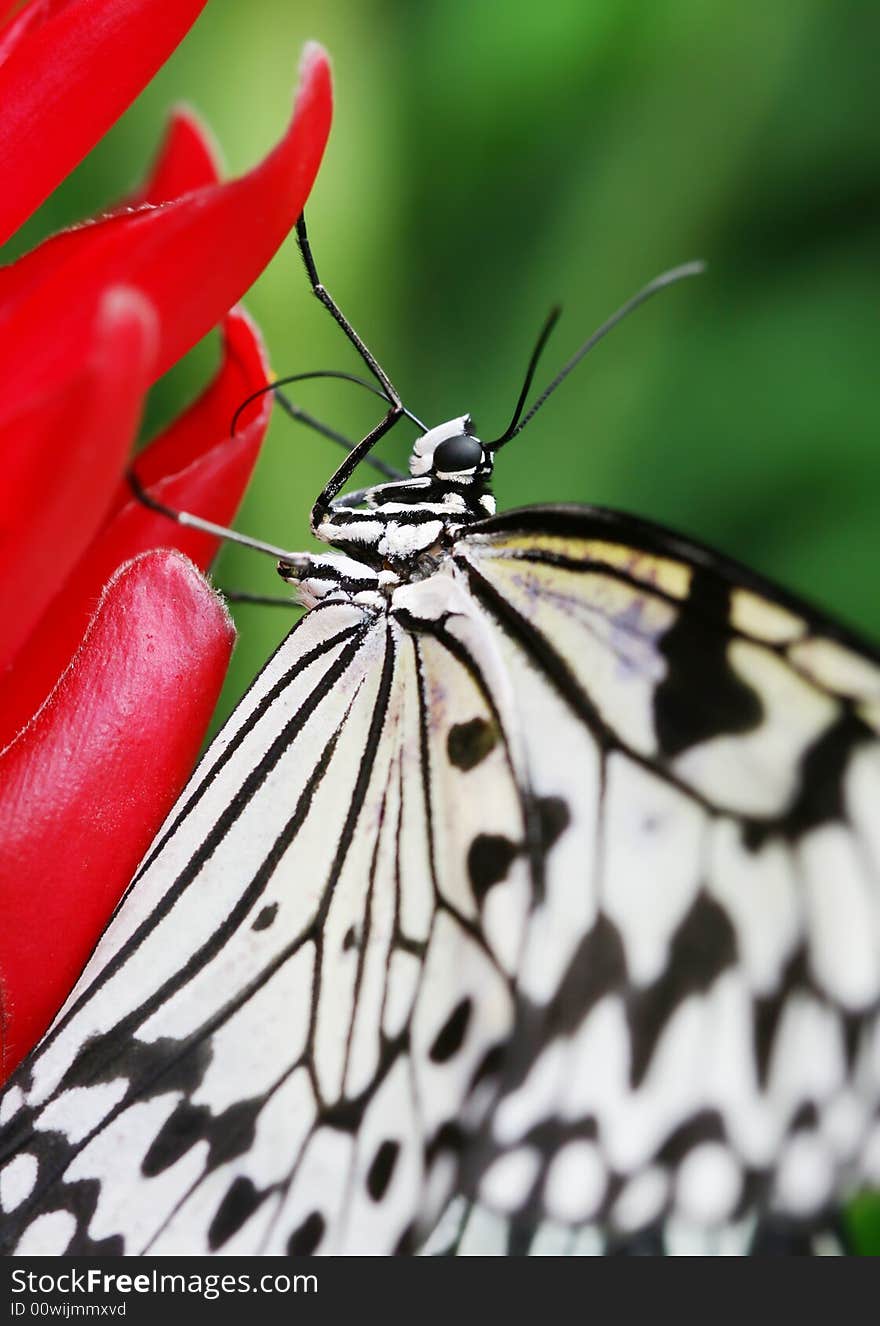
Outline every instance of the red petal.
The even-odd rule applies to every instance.
[[[235,633],[225,609],[192,566],[175,552],[151,553],[126,565],[109,585],[81,649],[43,709],[0,758],[3,836],[0,840],[0,987],[2,991],[2,1068],[7,1074],[43,1033],[72,986],[132,874],[188,776],[216,703]]]
[[[155,318],[149,305],[138,292],[123,288],[107,292],[100,307],[86,369],[41,406],[18,415],[0,429],[0,467],[4,473],[0,511],[0,665],[5,665],[21,646],[63,580],[68,567],[77,560],[100,527],[114,497],[137,426],[149,371],[155,354]]]
[[[146,293],[160,313],[160,350],[154,373],[159,376],[207,332],[256,279],[302,211],[320,162],[329,129],[332,105],[329,63],[321,48],[309,47],[294,115],[286,137],[262,163],[240,179],[197,191],[164,206],[115,217],[82,228],[72,237],[63,235],[21,260],[14,278],[3,285],[4,304],[0,329],[0,364],[10,386],[0,394],[1,410],[13,388],[18,401],[46,388],[78,352],[83,317],[94,304],[99,289],[108,282],[133,284]],[[50,245],[64,245],[64,262],[53,260]]]
[[[208,130],[193,111],[179,107],[173,114],[167,132],[149,176],[136,192],[109,211],[108,215],[117,215],[148,204],[154,206],[167,202],[200,188],[219,183],[220,171],[216,147]],[[46,282],[69,261],[74,261],[83,251],[83,246],[93,232],[94,227],[80,226],[53,236],[20,260],[0,270],[0,303],[4,308],[37,284]]]
[[[150,174],[144,184],[125,200],[123,207],[136,207],[147,203],[155,205],[176,199],[191,191],[218,183],[220,179],[220,171],[217,148],[209,132],[194,111],[185,107],[178,107],[173,111],[165,138]]]
[[[271,409],[271,396],[262,397],[256,417],[229,439],[229,422],[236,405],[267,381],[267,368],[257,330],[243,310],[236,310],[225,322],[225,359],[216,378],[200,399],[138,458],[137,467],[142,480],[165,505],[196,512],[221,525],[231,524],[248,482],[266,430]],[[11,740],[45,699],[79,644],[105,583],[122,563],[138,553],[165,545],[178,548],[204,569],[215,556],[218,540],[176,524],[133,499],[127,484],[122,486],[110,519],[77,564],[15,660],[13,667],[0,682],[0,749]]]
[[[35,0],[0,35],[0,167],[4,184],[0,196],[0,243],[4,242],[74,167],[121,114],[171,54],[200,13],[206,0],[39,0]]]
[[[269,362],[257,326],[242,307],[236,307],[223,322],[223,361],[221,369],[203,395],[140,454],[137,460],[137,472],[142,483],[148,486],[185,468],[213,443],[229,444],[231,422],[236,411],[246,398],[268,384],[270,380]],[[266,427],[272,404],[272,394],[268,393],[244,412],[238,422],[236,431],[239,436],[246,426],[259,419]],[[125,491],[125,501],[131,494]]]

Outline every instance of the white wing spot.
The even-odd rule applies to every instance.
[[[0,1100],[0,1125],[4,1124],[15,1115],[24,1103],[24,1094],[19,1086],[13,1085],[5,1092]]]
[[[504,1212],[514,1211],[523,1205],[538,1174],[540,1157],[533,1148],[521,1147],[496,1159],[483,1176],[480,1189],[481,1198],[493,1209]]]
[[[566,1144],[555,1156],[550,1164],[545,1182],[545,1199],[547,1208],[556,1219],[564,1222],[577,1223],[590,1217],[599,1208],[605,1194],[607,1179],[606,1168],[598,1148],[593,1142],[577,1140]]]
[[[66,1252],[70,1242],[76,1231],[77,1225],[75,1217],[67,1211],[58,1210],[38,1216],[25,1231],[16,1249],[17,1255],[61,1256]]]
[[[0,1205],[5,1212],[9,1213],[18,1207],[32,1192],[37,1178],[38,1164],[36,1157],[29,1153],[21,1153],[13,1158],[9,1164],[5,1166],[0,1174]]]
[[[832,1190],[834,1178],[834,1168],[831,1155],[823,1140],[815,1133],[801,1132],[790,1139],[784,1147],[777,1176],[776,1197],[781,1207],[796,1217],[807,1218],[819,1210],[826,1202]]]
[[[806,875],[806,897],[809,910],[809,952],[812,971],[824,990],[848,1009],[858,1010],[873,1002],[880,993],[880,931],[877,902],[850,833],[841,826],[825,826],[807,835],[800,845],[799,856]]]
[[[662,975],[667,965],[670,939],[696,897],[699,881],[700,850],[703,815],[687,798],[660,778],[646,772],[622,755],[612,755],[608,761],[606,845],[601,888],[603,908],[620,929],[632,978],[637,984],[649,984]]]
[[[735,1208],[742,1189],[742,1176],[740,1168],[727,1147],[717,1142],[708,1142],[695,1147],[683,1160],[679,1169],[676,1185],[676,1204],[684,1218],[701,1225],[717,1224],[729,1217]]]

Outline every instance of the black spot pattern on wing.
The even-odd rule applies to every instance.
[[[371,1198],[378,1203],[385,1194],[393,1175],[400,1152],[400,1144],[394,1140],[385,1140],[380,1145],[370,1165],[367,1175],[367,1189]]]
[[[497,724],[481,717],[476,717],[466,722],[453,725],[450,729],[447,739],[447,752],[451,763],[462,771],[469,771],[481,763],[491,752],[498,742],[499,734]]]
[[[112,1236],[101,1239],[92,1239],[88,1233],[100,1197],[100,1184],[98,1180],[90,1179],[66,1183],[57,1191],[54,1209],[67,1211],[76,1219],[76,1228],[65,1255],[94,1256],[118,1256],[124,1252],[124,1242],[121,1236]]]
[[[467,863],[469,877],[474,896],[478,906],[482,904],[489,890],[496,884],[504,880],[512,863],[519,853],[519,847],[503,835],[480,834],[474,840],[468,852]]]
[[[251,928],[256,931],[261,931],[266,929],[271,926],[277,914],[278,908],[278,902],[263,907],[254,921]]]
[[[175,1164],[193,1146],[203,1139],[210,1124],[210,1112],[206,1106],[195,1106],[188,1100],[183,1100],[177,1106],[158,1132],[142,1161],[141,1170],[146,1177],[154,1177]]]
[[[575,1031],[593,1006],[608,993],[625,987],[627,980],[627,969],[623,945],[617,927],[608,917],[600,913],[591,929],[583,938],[569,964],[558,991],[546,1029],[547,1034],[567,1034]]]
[[[465,1038],[473,1009],[472,1000],[466,996],[455,1007],[433,1041],[429,1053],[431,1061],[438,1064],[448,1062],[460,1050]]]
[[[660,642],[659,649],[667,664],[667,675],[654,692],[654,721],[660,749],[665,757],[673,758],[689,748],[718,736],[745,732],[759,727],[764,711],[759,694],[736,673],[727,656],[731,638],[728,626],[730,591],[717,577],[695,571],[687,604]]]
[[[393,1249],[392,1256],[409,1256],[415,1251],[417,1244],[417,1231],[414,1224],[409,1224],[404,1229],[398,1239]]]
[[[189,1095],[201,1084],[212,1057],[211,1045],[205,1040],[191,1046],[186,1041],[163,1037],[154,1042],[143,1042],[132,1037],[123,1042],[116,1028],[110,1034],[95,1036],[86,1041],[65,1075],[60,1089],[113,1081],[124,1075],[128,1081],[127,1097],[137,1096],[143,1100],[170,1091],[180,1091]]]
[[[208,1232],[208,1243],[211,1250],[215,1251],[221,1247],[241,1228],[262,1203],[266,1195],[259,1192],[249,1178],[239,1175],[233,1181],[223,1198],[211,1222]]]
[[[649,987],[633,990],[627,1002],[632,1047],[631,1082],[635,1088],[643,1080],[658,1040],[677,1006],[691,994],[708,990],[720,973],[735,962],[737,954],[735,932],[724,910],[704,893],[700,893],[672,939],[668,961],[661,976]]]
[[[698,1144],[706,1142],[726,1142],[726,1133],[722,1119],[718,1111],[705,1109],[698,1112],[669,1135],[658,1152],[658,1158],[668,1165],[675,1166]]]
[[[626,992],[628,978],[624,949],[617,926],[601,912],[593,926],[580,942],[566,969],[552,1003],[547,1007],[537,1006],[523,996],[518,996],[515,1031],[506,1047],[494,1047],[475,1082],[500,1078],[502,1095],[512,1094],[522,1085],[533,1067],[536,1045],[542,1046],[555,1039],[572,1035],[598,1002],[611,992]],[[595,1119],[583,1118],[565,1123],[556,1118],[547,1118],[533,1126],[522,1140],[547,1156],[571,1138],[593,1138],[596,1133]],[[483,1158],[486,1162],[497,1153],[494,1141],[484,1131],[480,1143],[487,1149]]]
[[[552,1155],[568,1142],[575,1140],[596,1140],[600,1134],[595,1116],[586,1115],[573,1120],[564,1120],[556,1117],[544,1119],[540,1122],[534,1124],[525,1132],[520,1140],[521,1145],[532,1148],[544,1156]]]
[[[783,820],[782,832],[792,840],[826,824],[845,823],[847,818],[844,803],[844,784],[846,772],[855,750],[874,736],[864,723],[850,711],[844,711],[840,718],[823,733],[804,754],[801,765],[798,796]]]
[[[764,1088],[767,1083],[771,1058],[783,1011],[789,996],[794,989],[810,987],[806,949],[800,945],[786,963],[777,989],[773,995],[755,1000],[753,1005],[754,1027],[754,1046],[758,1081]]]
[[[480,1084],[491,1081],[497,1078],[502,1068],[505,1055],[505,1047],[499,1043],[489,1048],[478,1063],[470,1080],[469,1088],[471,1092]]]
[[[255,1138],[257,1118],[264,1102],[260,1100],[240,1102],[214,1117],[207,1107],[194,1105],[184,1098],[177,1106],[158,1132],[142,1162],[142,1173],[147,1177],[154,1177],[172,1166],[195,1145],[203,1140],[208,1142],[208,1157],[204,1167],[208,1170],[246,1153],[252,1146]]]
[[[343,939],[342,948],[343,953],[359,947],[358,929],[353,925],[350,925],[346,931]]]
[[[429,1142],[426,1148],[426,1159],[430,1165],[438,1156],[445,1155],[457,1156],[460,1152],[465,1141],[465,1134],[460,1124],[453,1119],[443,1124]]]
[[[570,823],[571,817],[568,805],[561,797],[539,797],[536,804],[539,826],[542,852],[546,855],[559,839]]]
[[[790,1128],[792,1132],[801,1131],[810,1131],[816,1128],[819,1118],[815,1103],[811,1101],[804,1101],[797,1109],[790,1122]]]
[[[325,1219],[318,1211],[312,1211],[289,1237],[287,1244],[287,1251],[289,1256],[308,1256],[315,1252],[323,1237],[326,1227]]]

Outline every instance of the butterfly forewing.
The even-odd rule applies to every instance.
[[[328,603],[310,612],[281,648],[199,768],[50,1035],[9,1094],[4,1156],[10,1157],[2,1190],[8,1245],[24,1252],[104,1251],[169,1252],[392,1251],[407,1244],[449,1193],[458,1155],[460,1113],[490,1052],[508,1036],[513,1012],[509,984],[481,932],[480,905],[464,863],[481,827],[520,844],[525,834],[521,797],[503,736],[473,660],[406,632],[394,619]],[[514,906],[498,916],[515,934],[498,940],[512,963],[529,900],[520,879]]]

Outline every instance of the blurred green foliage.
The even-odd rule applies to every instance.
[[[197,26],[141,99],[21,234],[18,249],[105,206],[136,182],[158,142],[169,106],[185,99],[208,118],[232,172],[246,168],[273,142],[289,112],[299,49],[308,36],[321,39],[333,55],[338,106],[329,149],[308,211],[320,273],[417,412],[432,423],[469,409],[487,436],[500,431],[512,406],[534,336],[550,304],[561,298],[566,310],[539,377],[548,377],[595,325],[640,285],[664,268],[697,256],[709,261],[709,275],[660,296],[603,343],[502,458],[495,487],[502,506],[573,499],[642,514],[711,543],[793,588],[874,637],[880,636],[877,346],[880,297],[880,120],[877,77],[880,7],[871,0],[749,0],[734,6],[718,0],[550,0],[550,4],[476,0],[212,0]],[[331,445],[277,417],[238,525],[291,549],[307,545],[307,508],[339,457]],[[280,372],[356,366],[352,351],[310,296],[291,240],[248,296]],[[222,707],[226,713],[290,623],[286,612],[248,607],[237,612],[241,634]],[[374,401],[342,383],[314,383],[302,390],[303,405],[357,436],[377,418]],[[147,425],[153,429],[196,391],[210,369],[214,346],[201,346],[155,390]],[[239,550],[225,550],[216,575],[220,584],[265,593],[280,589],[271,564]],[[863,1201],[853,1227],[880,1250],[880,1214]],[[403,427],[385,453],[403,463],[410,436]]]

